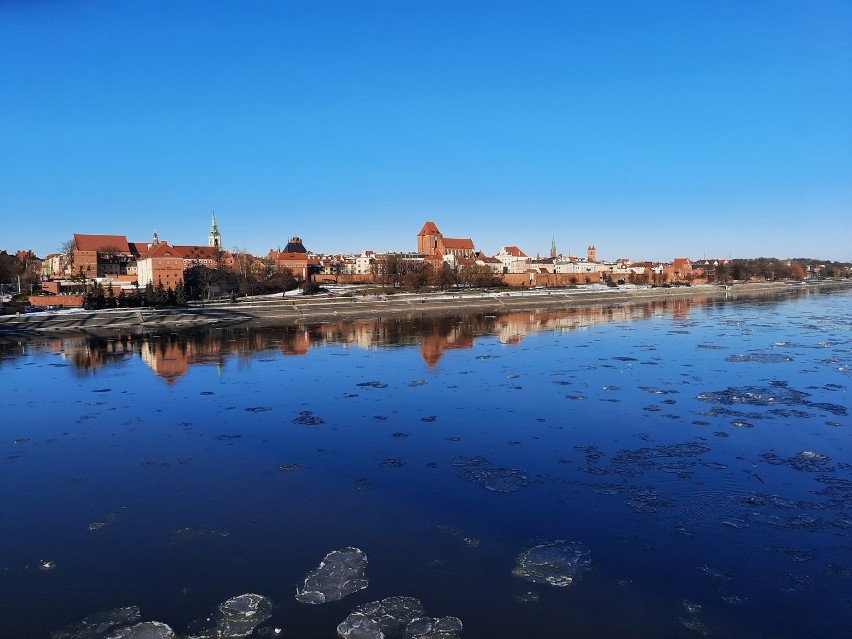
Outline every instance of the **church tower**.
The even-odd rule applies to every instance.
[[[550,257],[552,258],[556,258],[557,256],[557,251],[555,241],[555,236],[552,236],[552,240],[550,252]]]
[[[590,245],[587,249],[587,261],[590,262],[596,262],[596,248],[594,245]]]
[[[221,235],[217,227],[215,213],[215,211],[213,211],[211,228],[208,237],[208,246],[211,247],[221,248]]]
[[[418,234],[417,239],[418,252],[428,256],[434,256],[443,257],[444,250],[443,237],[435,224],[431,221],[427,221]]]

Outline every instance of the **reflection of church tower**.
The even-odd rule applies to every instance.
[[[212,222],[210,231],[208,237],[208,247],[214,247],[221,248],[221,235],[217,227],[215,214],[214,210],[212,217]]]

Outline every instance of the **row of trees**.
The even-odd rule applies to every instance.
[[[116,295],[111,284],[104,288],[100,282],[96,282],[84,292],[83,307],[88,310],[95,310],[115,308],[164,307],[177,307],[186,306],[187,302],[186,290],[183,283],[178,283],[174,291],[171,287],[165,288],[161,282],[156,286],[150,283],[144,288],[135,287],[130,293],[126,293],[123,289]]]
[[[761,277],[768,280],[785,279],[803,279],[809,275],[817,277],[849,277],[852,273],[852,265],[845,263],[820,261],[806,258],[791,260],[781,260],[774,258],[758,258],[754,259],[735,259],[715,268],[715,273],[707,274],[720,283],[735,280],[748,280],[754,277]]]
[[[260,295],[294,290],[303,284],[303,280],[297,277],[288,269],[277,270],[264,260],[250,260],[251,256],[246,254],[235,256],[233,267],[209,268],[203,265],[194,266],[184,272],[184,284],[188,300],[206,300],[217,295],[241,296],[250,295]]]
[[[199,265],[185,271],[184,278],[187,300],[204,300],[216,295],[258,295],[282,292],[304,287],[305,293],[314,292],[315,287],[311,287],[287,268],[279,269],[271,261],[255,258],[244,249],[235,248],[232,254],[234,264],[214,269]],[[501,279],[488,266],[470,265],[451,267],[443,265],[436,268],[429,262],[408,260],[396,255],[390,255],[386,259],[376,260],[371,267],[372,278],[375,283],[404,290],[419,291],[435,288],[443,290],[456,286],[473,287],[492,287],[501,285]]]
[[[4,285],[4,290],[17,292],[20,287],[20,292],[31,293],[37,291],[40,285],[40,279],[41,261],[29,252],[25,253],[23,261],[14,255],[9,255],[4,249],[0,254],[0,285]]]
[[[407,290],[419,291],[429,288],[437,288],[443,290],[456,286],[471,287],[492,287],[502,285],[499,276],[489,267],[482,265],[468,265],[451,267],[445,264],[435,267],[431,262],[410,260],[396,255],[389,255],[386,259],[377,260],[370,266],[375,283]]]

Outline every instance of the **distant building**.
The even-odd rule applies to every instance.
[[[494,257],[502,263],[504,273],[520,273],[525,272],[528,267],[530,260],[528,256],[520,249],[516,246],[504,246]]]
[[[283,253],[301,253],[306,254],[308,251],[304,246],[301,238],[297,236],[293,236],[290,240],[285,247]]]
[[[587,249],[587,258],[588,262],[595,262],[597,261],[596,256],[596,248],[594,245],[590,245]]]
[[[473,241],[469,238],[445,238],[433,221],[427,221],[422,228],[417,237],[417,252],[429,257],[443,259],[450,255],[458,258],[473,259],[476,253]]]
[[[306,281],[309,279],[311,271],[318,272],[320,269],[320,261],[318,257],[309,254],[300,237],[295,236],[290,239],[283,251],[271,249],[268,254],[268,258],[275,266],[278,270],[285,268],[289,269],[295,277],[299,277]]]
[[[174,290],[179,282],[183,282],[184,264],[184,254],[165,242],[152,243],[151,249],[137,259],[137,280],[140,287],[145,287],[149,284],[156,286],[161,283],[164,288]]]
[[[499,274],[503,273],[503,263],[495,257],[489,257],[479,250],[475,257],[475,261],[476,265],[488,267],[490,269],[495,273]]]
[[[70,264],[65,264],[70,276],[81,274],[87,277],[103,277],[111,275],[132,275],[139,252],[137,245],[128,243],[126,236],[122,235],[100,235],[80,234],[74,233],[73,238],[73,246]],[[146,252],[149,245],[143,243]]]
[[[183,257],[183,268],[188,269],[197,266],[204,266],[208,268],[215,269],[222,264],[228,265],[232,262],[231,255],[228,251],[221,251],[218,246],[202,246],[176,245],[172,247]]]

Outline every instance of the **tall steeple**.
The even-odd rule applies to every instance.
[[[213,247],[221,248],[221,235],[217,227],[216,218],[214,209],[212,216],[212,222],[210,231],[208,237],[208,246]]]
[[[552,242],[551,246],[550,255],[553,258],[557,257],[557,254],[555,240],[555,236],[552,236]]]

